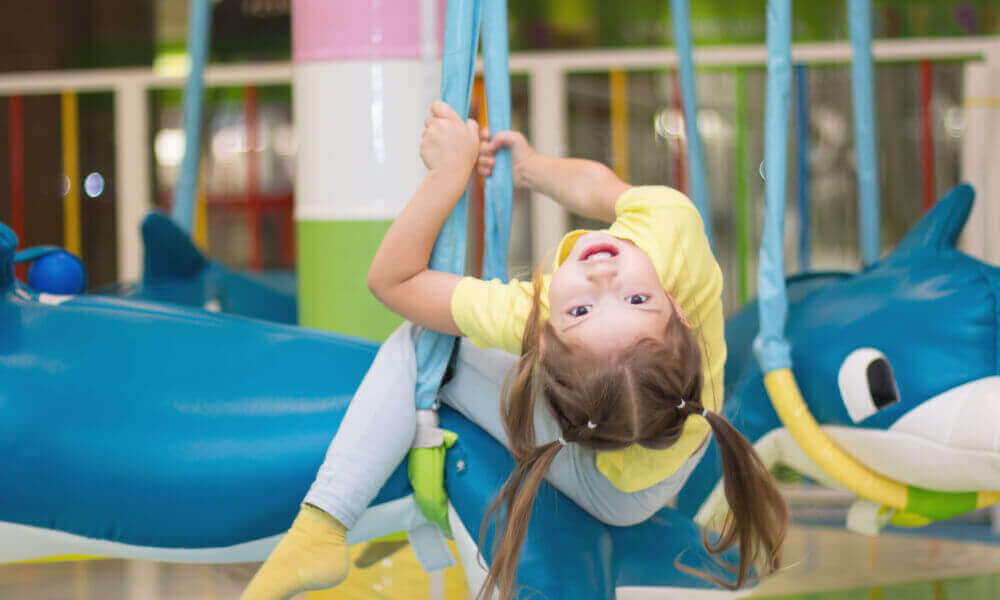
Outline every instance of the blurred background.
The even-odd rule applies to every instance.
[[[163,210],[169,209],[185,146],[181,100],[186,69],[187,2],[180,0],[33,0],[29,5],[0,8],[0,221],[11,224],[26,246],[76,243],[93,287],[136,278],[140,248],[129,234],[136,212],[134,195]],[[675,64],[660,64],[672,46],[669,0],[509,0],[513,125],[550,152],[602,161],[633,184],[665,184],[687,191],[685,127]],[[292,116],[290,0],[218,0],[213,3],[210,65],[230,69],[208,83],[196,238],[214,260],[251,272],[294,269],[296,250],[293,210],[297,145]],[[970,118],[970,75],[1000,33],[1000,4],[995,0],[873,0],[878,132],[882,200],[881,247],[890,250],[932,202],[981,164],[981,177],[993,162]],[[700,110],[697,125],[704,144],[716,250],[725,278],[724,302],[728,314],[756,295],[756,252],[763,204],[764,0],[697,0],[690,9],[695,48],[711,59],[696,72]],[[807,47],[807,59],[797,62],[790,155],[800,162],[790,167],[786,254],[789,271],[859,269],[858,200],[846,15],[842,1],[795,1],[794,41]],[[915,541],[900,534],[885,535],[875,547],[845,532],[797,529],[790,543],[812,559],[796,565],[782,587],[762,589],[762,594],[798,594],[802,598],[1000,598],[1000,576],[987,574],[1000,560],[989,512],[978,510],[944,533],[944,541]],[[255,566],[166,565],[118,560],[0,567],[0,599],[236,598]],[[413,558],[403,553],[376,563],[353,588],[315,598],[465,597],[460,573],[406,581],[398,567]],[[532,209],[533,198],[516,194],[510,263],[513,274],[524,274],[550,250],[537,241],[589,223],[571,215],[546,223],[549,213]],[[808,488],[795,514],[807,523],[842,523],[850,497],[836,492],[809,496]],[[852,591],[821,595],[801,592],[811,586],[835,587],[844,572],[853,572]],[[476,87],[471,115],[482,114],[482,90]],[[990,259],[987,240],[968,249]],[[66,211],[69,197],[78,198],[78,217]],[[784,473],[786,486],[800,486],[797,474]],[[922,582],[909,582],[922,569]]]

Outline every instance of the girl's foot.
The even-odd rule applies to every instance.
[[[337,585],[345,579],[349,568],[349,554],[346,538],[346,528],[330,515],[315,507],[304,504],[290,529],[253,578],[242,595],[240,600],[285,600],[302,591],[326,589]]]

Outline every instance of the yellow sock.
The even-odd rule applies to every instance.
[[[346,528],[335,519],[320,509],[304,504],[289,530],[253,578],[241,596],[241,600],[285,600],[302,591],[331,588],[343,581],[349,569],[349,552],[346,540]]]

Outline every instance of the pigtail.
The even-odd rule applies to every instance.
[[[492,558],[487,576],[475,599],[484,600],[490,597],[495,586],[498,590],[498,600],[506,600],[512,597],[516,580],[519,558],[537,493],[545,474],[563,445],[561,439],[537,448],[523,460],[518,460],[514,471],[487,510],[483,523],[480,528],[479,545],[482,549],[489,522],[494,521],[496,525],[495,529]]]
[[[541,359],[541,337],[545,326],[541,313],[542,272],[539,268],[532,277],[533,290],[532,307],[528,316],[522,342],[522,353],[507,379],[502,395],[502,418],[512,453],[516,462],[515,468],[487,510],[480,528],[479,547],[483,548],[486,533],[492,521],[495,525],[492,559],[486,579],[476,596],[477,600],[488,599],[494,588],[499,590],[499,600],[511,598],[515,584],[519,557],[537,493],[545,474],[563,445],[563,441],[556,441],[537,447],[534,425],[535,398],[539,388],[538,366]]]
[[[725,520],[718,541],[713,544],[705,539],[706,548],[713,554],[720,554],[738,543],[739,547],[739,562],[736,569],[737,579],[734,584],[708,577],[728,589],[742,588],[750,577],[750,569],[758,564],[763,576],[779,569],[781,548],[786,534],[788,519],[787,505],[766,468],[751,444],[724,417],[707,410],[703,415],[711,426],[721,457],[724,490],[730,511]]]

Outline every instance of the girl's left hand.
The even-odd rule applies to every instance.
[[[477,122],[471,118],[465,121],[445,102],[438,100],[431,105],[432,115],[425,120],[426,127],[421,138],[420,155],[426,167],[431,170],[441,170],[454,171],[464,176],[470,173],[478,157],[479,136]]]

